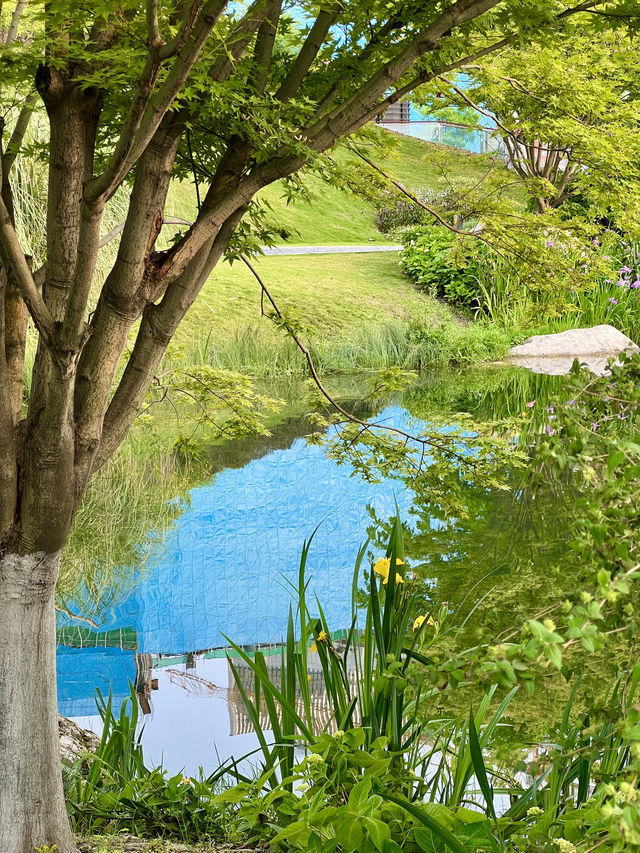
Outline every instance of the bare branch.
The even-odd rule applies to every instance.
[[[462,231],[451,225],[433,208],[426,204],[407,188],[395,179],[361,152],[350,141],[347,146],[361,159],[377,172],[385,178],[403,194],[408,197],[411,201],[434,217],[439,223],[452,232],[462,236],[466,236],[479,237],[482,229],[479,228],[472,231]]]
[[[269,69],[273,52],[279,19],[283,0],[269,0],[267,11],[264,19],[258,29],[253,59],[254,63],[254,69],[247,82],[247,88],[261,94],[263,93],[268,79]]]
[[[126,223],[124,222],[118,224],[110,231],[100,239],[99,248],[103,248],[120,234],[121,234],[125,227]],[[193,222],[179,217],[165,216],[162,221],[162,225],[179,225],[192,226]]]
[[[331,396],[322,383],[309,350],[300,337],[290,325],[261,277],[248,259],[243,254],[241,258],[258,282],[262,292],[268,299],[276,315],[294,342],[305,358],[311,376],[316,386],[331,406],[349,421],[360,425],[367,430],[377,429],[397,435],[407,441],[411,441],[423,446],[430,446],[442,449],[444,443],[442,439],[435,439],[431,436],[426,438],[409,433],[401,429],[381,423],[363,421],[347,411]],[[468,464],[470,459],[450,448],[448,452],[451,457]]]
[[[340,11],[340,5],[336,4],[331,8],[321,10],[316,19],[282,84],[276,93],[276,97],[285,103],[296,94],[313,62],[318,54],[331,27],[337,19]]]
[[[31,95],[24,103],[19,114],[17,121],[4,153],[2,167],[4,175],[8,175],[19,152],[32,115],[36,100],[35,95]]]
[[[188,3],[185,11],[183,23],[179,31],[173,40],[160,48],[160,58],[164,60],[173,56],[179,52],[182,48],[191,34],[201,8],[203,0],[192,0],[192,2]]]
[[[156,49],[165,44],[160,35],[158,17],[158,0],[146,0],[146,15],[147,21],[148,43],[151,48]]]

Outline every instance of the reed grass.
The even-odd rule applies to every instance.
[[[405,369],[417,369],[455,364],[464,365],[500,359],[516,339],[511,331],[486,323],[461,324],[447,319],[432,323],[416,316],[389,320],[378,324],[360,325],[343,334],[332,336],[321,333],[308,338],[308,346],[318,371],[323,374],[351,373],[384,369],[395,366]],[[306,375],[308,368],[304,357],[292,340],[265,323],[257,326],[239,327],[226,336],[213,339],[212,331],[203,334],[186,349],[172,352],[171,361],[181,365],[207,364],[212,367],[231,370],[259,377]]]

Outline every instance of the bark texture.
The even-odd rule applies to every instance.
[[[70,853],[75,849],[70,831],[62,792],[55,670],[55,625],[54,588],[59,566],[59,554],[36,553],[27,555],[8,554],[0,559],[0,757],[0,849],[5,853],[32,853],[36,847],[57,845],[56,853]]]

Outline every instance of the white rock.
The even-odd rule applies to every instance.
[[[96,734],[82,728],[70,720],[59,715],[58,719],[60,748],[61,758],[64,763],[71,765],[85,753],[95,751],[99,744],[100,740]]]
[[[630,339],[611,325],[600,325],[592,328],[569,330],[555,334],[534,336],[509,351],[508,359],[510,363],[528,368],[536,373],[563,374],[569,372],[575,358],[586,365],[593,373],[601,375],[605,372],[608,359],[617,357],[621,352],[640,352],[640,348]]]

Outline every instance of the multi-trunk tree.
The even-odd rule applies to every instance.
[[[61,787],[56,710],[54,596],[60,551],[90,476],[112,456],[133,422],[172,335],[220,258],[232,248],[258,190],[311,164],[338,140],[347,136],[422,83],[474,61],[508,41],[552,27],[558,19],[595,6],[612,6],[591,0],[573,8],[555,0],[520,3],[497,0],[392,3],[357,0],[313,2],[198,0],[21,0],[6,10],[0,64],[2,106],[0,232],[0,847],[3,853],[32,853],[35,846],[56,845],[58,853],[73,850]],[[43,156],[48,164],[46,248],[43,264],[28,255],[17,236],[11,173],[27,139],[31,156]],[[203,188],[197,217],[167,249],[158,243],[170,181],[196,171]],[[114,262],[103,281],[95,281],[106,205],[118,190],[129,192],[128,209]],[[25,341],[29,322],[38,338],[36,358],[25,372]],[[136,323],[135,342],[126,361],[122,357]]]

